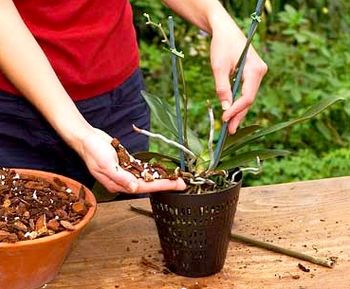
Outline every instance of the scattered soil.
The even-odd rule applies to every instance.
[[[150,260],[143,256],[142,255],[141,261],[141,265],[142,265],[147,268],[154,270],[158,273],[162,273],[166,275],[171,273],[171,271],[163,265],[159,266],[161,265],[156,264]]]
[[[141,264],[147,267],[155,270],[159,272],[163,271],[159,268],[161,267],[156,264],[152,262],[144,257],[142,257],[141,260]]]
[[[305,266],[300,263],[298,263],[298,268],[304,272],[310,272],[310,269],[305,267]]]
[[[24,240],[31,240],[55,234],[65,230],[74,230],[74,225],[78,223],[83,217],[91,206],[85,199],[85,191],[82,185],[78,196],[75,196],[70,188],[60,179],[55,177],[52,183],[38,176],[22,175],[17,173],[13,170],[2,168],[0,171],[0,242],[5,242],[12,243]]]
[[[338,259],[338,257],[334,256],[330,256],[329,258],[334,264],[337,263]]]
[[[179,172],[169,173],[164,167],[157,163],[153,164],[147,163],[149,162],[144,162],[131,156],[125,148],[116,137],[112,141],[112,145],[116,151],[118,156],[119,164],[123,169],[128,171],[138,178],[142,178],[144,181],[149,182],[153,181],[157,179],[166,179],[175,180],[179,177]]]
[[[205,288],[209,287],[205,284],[203,284],[196,282],[196,283],[188,287],[188,289],[199,289]]]

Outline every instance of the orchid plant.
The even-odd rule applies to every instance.
[[[170,133],[174,139],[168,138],[161,134],[140,129],[134,126],[135,131],[163,141],[179,149],[178,156],[163,154],[156,152],[139,152],[134,156],[144,161],[150,161],[154,160],[164,165],[171,164],[177,166],[177,170],[189,185],[186,193],[196,193],[211,192],[234,184],[237,173],[241,171],[246,171],[258,174],[261,170],[261,161],[270,158],[288,155],[289,151],[277,149],[257,149],[249,150],[249,145],[268,135],[312,118],[342,98],[330,97],[323,99],[306,110],[304,114],[293,119],[276,124],[269,127],[262,127],[258,125],[252,125],[241,128],[233,135],[227,135],[227,123],[223,123],[218,141],[214,144],[214,113],[211,104],[207,101],[209,121],[208,140],[205,146],[188,124],[188,99],[182,61],[184,54],[176,49],[174,33],[174,22],[172,17],[168,17],[169,38],[160,23],[153,22],[148,14],[144,14],[147,20],[146,24],[157,28],[163,36],[162,42],[166,45],[165,49],[169,51],[171,56],[173,88],[175,101],[175,107],[171,106],[164,97],[156,96],[145,91],[141,92],[151,110],[152,116],[159,126]],[[233,98],[235,98],[238,92],[247,52],[261,18],[262,8],[265,1],[259,0],[255,12],[251,15],[252,20],[247,42],[239,60],[234,76],[234,81],[232,86]],[[247,166],[254,161],[258,163],[256,167]]]

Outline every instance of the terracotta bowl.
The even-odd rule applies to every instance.
[[[88,212],[80,222],[74,226],[75,231],[66,231],[60,232],[54,235],[32,240],[20,241],[16,243],[0,243],[0,289],[31,289],[38,288],[54,279],[58,273],[64,261],[71,249],[73,244],[83,229],[91,220],[96,210],[96,201],[92,192],[85,187],[86,195],[86,199],[93,205],[89,208]],[[55,177],[59,178],[71,188],[74,194],[78,194],[81,184],[69,178],[59,175],[42,171],[22,169],[15,169],[20,175],[32,175],[43,178],[50,181]]]

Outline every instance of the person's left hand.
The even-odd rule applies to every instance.
[[[215,81],[216,92],[224,111],[222,116],[222,120],[228,123],[228,130],[230,134],[234,134],[238,126],[247,113],[249,108],[254,101],[261,82],[267,71],[267,64],[261,59],[252,46],[250,46],[247,55],[242,77],[242,95],[232,104],[232,95],[230,79],[235,70],[238,61],[246,43],[246,38],[233,21],[216,21],[212,28],[212,36],[210,56],[211,56],[211,64]]]
[[[112,139],[113,138],[103,131],[96,128],[91,128],[79,144],[77,151],[84,161],[91,174],[111,193],[122,192],[131,194],[142,193],[163,192],[173,190],[183,190],[187,188],[182,178],[179,178],[175,180],[161,179],[155,180],[152,182],[145,182],[142,178],[137,178],[132,174],[119,166],[118,159],[115,149],[111,145]]]

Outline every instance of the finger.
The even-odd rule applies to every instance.
[[[216,66],[218,65],[214,66],[213,67],[213,73],[215,82],[216,92],[217,95],[221,103],[222,107],[223,111],[224,110],[228,109],[231,105],[232,101],[232,95],[230,81],[229,74],[230,76],[230,68],[225,65],[220,66],[222,65]]]
[[[123,190],[124,192],[133,193],[137,192],[139,188],[139,184],[137,179],[134,175],[129,172],[126,171],[119,166],[117,166],[114,172],[108,177],[112,178],[110,179],[120,186],[124,188]]]
[[[109,178],[106,176],[102,174],[98,174],[100,175],[96,176],[96,180],[100,182],[106,190],[107,190],[111,193],[121,192],[125,192],[127,190],[121,186],[120,186],[113,181]]]
[[[186,185],[183,180],[183,179],[179,178],[176,180],[169,180],[165,179],[155,180],[151,182],[146,182],[142,179],[138,179],[139,184],[138,188],[137,193],[150,193],[155,192],[176,191],[181,191],[185,189],[186,189]]]
[[[259,64],[254,64],[253,68],[246,67],[244,71],[244,75],[242,87],[242,94],[240,98],[232,104],[232,106],[224,112],[222,117],[223,121],[229,121],[233,117],[244,110],[248,108],[252,105],[254,101],[262,80],[267,71],[267,66],[263,61]]]
[[[242,96],[246,99],[248,103],[253,103],[254,100],[258,91],[262,80],[267,71],[267,67],[264,63],[260,65],[255,64],[253,68],[246,71],[245,72],[243,80],[242,89]]]
[[[234,134],[236,131],[239,125],[242,121],[243,119],[246,115],[248,111],[248,109],[246,109],[244,110],[238,114],[233,118],[229,121],[228,128],[228,130],[230,134]]]
[[[138,185],[137,178],[132,174],[128,172],[123,169],[116,163],[114,165],[106,167],[100,170],[99,177],[104,179],[105,182],[109,184],[109,182],[111,182],[115,184],[113,185],[108,185],[112,188],[116,187],[117,186],[122,189],[123,192],[128,192],[133,193],[137,191],[138,189]]]
[[[224,112],[222,116],[222,120],[225,122],[228,122],[240,113],[249,108],[253,101],[254,100],[247,99],[243,96],[233,103],[231,107]]]

